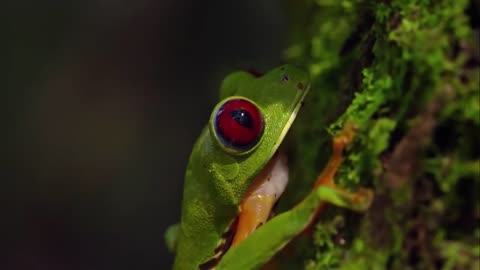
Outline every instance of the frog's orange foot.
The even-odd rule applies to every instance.
[[[351,144],[357,131],[358,131],[358,126],[352,122],[347,122],[344,126],[342,130],[339,135],[335,136],[332,141],[332,154],[327,164],[323,170],[317,178],[314,188],[315,189],[322,185],[326,186],[335,187],[334,177],[344,159],[342,151],[350,144]]]
[[[373,201],[374,195],[373,190],[372,190],[368,188],[363,188],[361,187],[356,190],[353,194],[352,205],[356,206],[352,209],[358,211],[364,211],[368,209],[371,205]]]
[[[334,151],[342,151],[350,144],[351,144],[355,136],[359,129],[359,127],[353,122],[349,122],[345,123],[341,132],[341,133],[333,138],[333,145]]]

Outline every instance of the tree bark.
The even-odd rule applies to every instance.
[[[368,213],[358,214],[332,207],[323,213],[313,232],[313,241],[300,238],[285,250],[290,256],[281,256],[287,269],[479,269],[480,251],[480,154],[479,139],[480,135],[479,46],[479,5],[478,1],[454,0],[433,1],[423,0],[359,1],[291,0],[286,2],[290,13],[290,41],[285,53],[285,60],[309,70],[312,81],[311,90],[292,132],[295,149],[292,153],[294,168],[287,198],[280,207],[287,208],[308,192],[314,179],[328,158],[331,138],[348,121],[354,121],[361,129],[354,143],[345,154],[346,159],[336,179],[338,184],[353,189],[362,186],[372,187],[377,195]]]

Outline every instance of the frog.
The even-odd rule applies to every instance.
[[[264,74],[242,71],[237,71],[225,77],[220,87],[220,101],[213,109],[207,124],[203,129],[191,152],[185,175],[181,217],[180,223],[167,228],[166,237],[168,248],[176,253],[173,270],[192,270],[225,269],[232,270],[259,269],[292,240],[311,226],[321,209],[327,204],[359,211],[366,211],[372,202],[373,191],[364,187],[352,192],[334,184],[335,175],[344,160],[343,151],[353,140],[358,128],[354,123],[346,123],[343,128],[333,139],[331,156],[325,167],[316,180],[311,192],[291,209],[273,216],[273,210],[289,182],[288,158],[282,143],[302,106],[311,84],[308,73],[293,65],[285,64]]]

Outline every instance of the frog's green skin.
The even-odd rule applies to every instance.
[[[221,101],[214,111],[227,99],[233,96],[246,98],[256,104],[263,114],[264,120],[264,132],[256,147],[245,153],[234,153],[220,143],[215,135],[213,126],[214,112],[208,125],[204,128],[193,149],[186,172],[184,187],[181,221],[175,246],[176,257],[174,265],[174,270],[186,270],[199,269],[201,265],[210,261],[216,257],[220,256],[220,252],[216,254],[215,249],[222,244],[222,236],[229,228],[239,211],[239,205],[245,192],[251,183],[255,175],[262,169],[275,153],[292,123],[309,88],[309,79],[306,73],[290,65],[283,65],[258,78],[246,72],[236,72],[226,77],[221,86]],[[205,264],[202,268],[207,268]]]

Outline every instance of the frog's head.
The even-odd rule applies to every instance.
[[[307,73],[291,65],[283,65],[260,77],[255,76],[246,72],[237,72],[230,75],[224,80],[221,89],[221,100],[213,110],[210,120],[209,131],[212,136],[214,143],[220,150],[215,162],[227,166],[234,163],[238,166],[237,175],[226,180],[231,184],[236,194],[242,194],[249,185],[256,174],[263,168],[276,152],[293,122],[309,89],[310,81]]]

